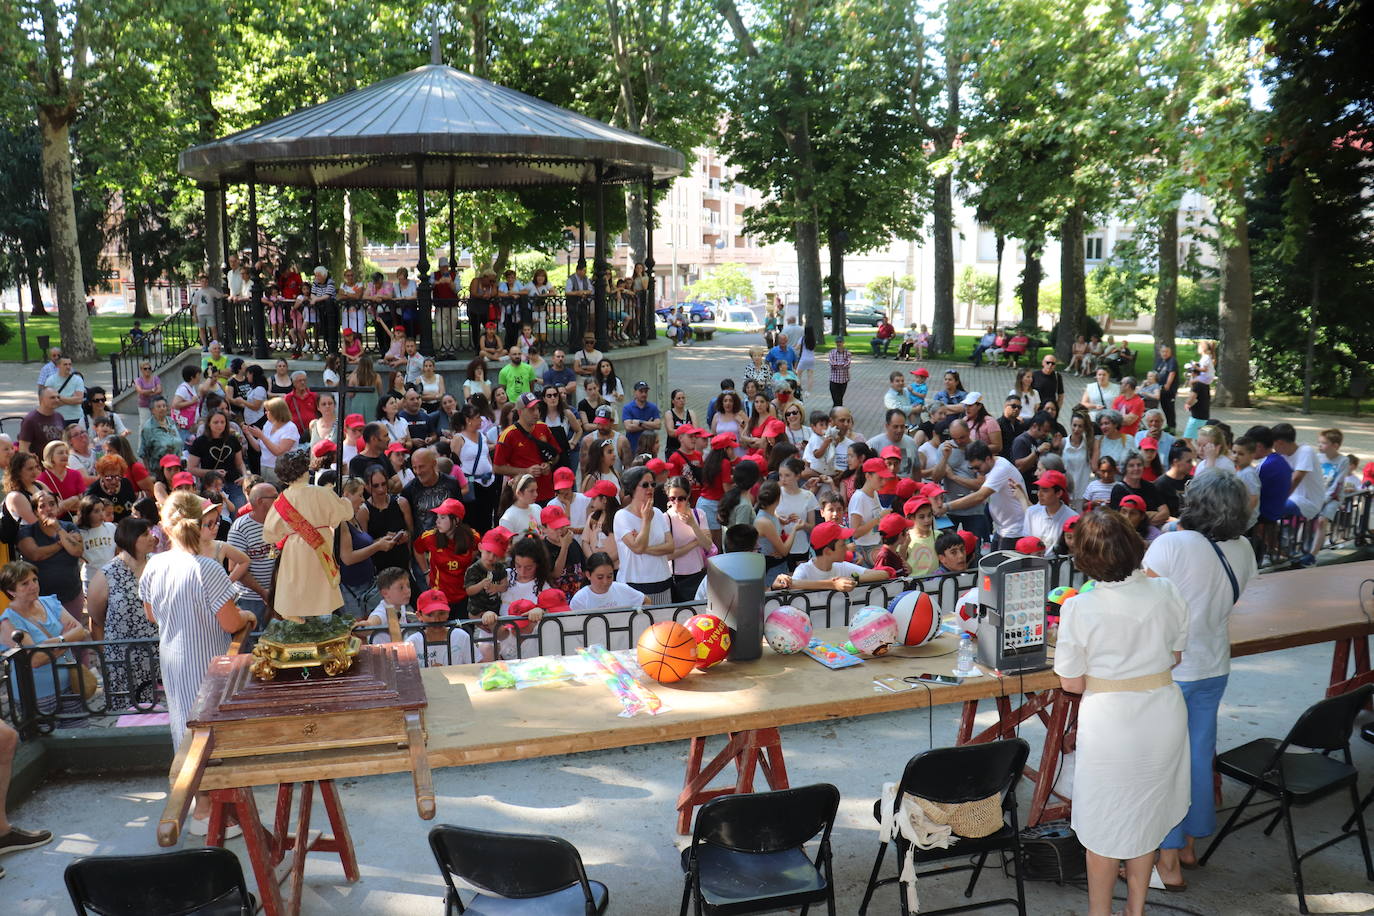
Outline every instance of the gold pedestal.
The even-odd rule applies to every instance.
[[[361,639],[348,633],[317,642],[281,642],[265,637],[260,637],[252,651],[253,660],[251,673],[260,680],[273,680],[279,671],[295,669],[300,670],[302,679],[310,678],[311,668],[321,668],[326,676],[333,677],[349,670],[361,647]]]

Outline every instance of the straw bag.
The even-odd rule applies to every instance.
[[[968,802],[952,803],[935,802],[918,796],[910,796],[920,808],[928,820],[937,825],[947,825],[957,838],[983,838],[996,832],[1004,826],[1001,794],[997,793],[986,798]]]

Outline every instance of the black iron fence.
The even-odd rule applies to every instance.
[[[483,327],[489,321],[496,321],[498,336],[506,347],[514,345],[526,325],[546,354],[559,347],[571,352],[580,348],[582,332],[594,329],[592,298],[560,295],[484,299],[465,295],[452,299],[436,299],[430,304],[417,299],[356,300],[336,299],[312,305],[288,300],[265,299],[261,305],[269,352],[321,357],[340,348],[345,328],[351,329],[366,354],[380,356],[391,346],[391,329],[399,325],[421,342],[421,352],[443,360],[476,356]],[[607,295],[608,341],[612,348],[642,345],[655,335],[655,315],[645,294]],[[254,305],[250,299],[230,300],[221,305],[219,333],[230,353],[254,353]]]
[[[1306,564],[1323,550],[1363,548],[1374,544],[1374,534],[1371,530],[1371,513],[1374,509],[1374,490],[1364,489],[1345,496],[1328,510],[1327,517],[1320,515],[1311,519],[1294,518],[1274,523],[1261,522],[1256,533],[1262,551],[1261,568],[1285,568]]]
[[[170,314],[138,336],[127,333],[121,334],[119,350],[110,354],[113,395],[117,395],[138,377],[141,364],[149,364],[155,373],[167,365],[188,348],[200,345],[199,332],[193,308],[180,303]]]

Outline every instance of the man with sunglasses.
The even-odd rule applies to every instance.
[[[1051,401],[1055,401],[1062,412],[1064,393],[1064,385],[1062,375],[1056,371],[1057,365],[1057,358],[1052,353],[1045,356],[1041,361],[1041,368],[1032,373],[1032,386],[1040,396],[1040,401],[1042,405]]]
[[[622,408],[622,422],[632,453],[638,454],[638,442],[643,432],[649,430],[658,430],[662,427],[661,413],[657,405],[648,400],[649,386],[647,382],[642,380],[635,383],[633,400]]]
[[[562,451],[549,428],[540,421],[540,397],[531,392],[526,392],[518,398],[519,409],[516,422],[501,432],[492,459],[494,473],[512,478],[528,473],[535,477],[538,490],[536,499],[542,506],[554,496],[552,469]]]
[[[589,377],[595,374],[597,364],[603,359],[603,354],[597,349],[595,334],[588,332],[583,335],[582,342],[582,349],[574,353],[572,367],[574,373],[580,377]]]

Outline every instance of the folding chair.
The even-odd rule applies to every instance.
[[[1374,724],[1366,724],[1361,728],[1360,735],[1364,741],[1374,744]],[[1358,810],[1362,813],[1374,800],[1374,787],[1370,791],[1361,802]],[[1342,826],[1342,831],[1348,831],[1356,816],[1353,814]]]
[[[1356,783],[1358,772],[1352,763],[1349,741],[1355,717],[1374,693],[1374,685],[1366,685],[1356,690],[1320,701],[1305,710],[1284,739],[1260,738],[1217,756],[1216,770],[1251,787],[1198,862],[1204,866],[1224,838],[1233,831],[1273,814],[1263,833],[1268,836],[1281,820],[1284,824],[1289,859],[1301,913],[1308,913],[1301,870],[1302,860],[1350,836],[1359,837],[1368,879],[1374,881],[1374,869]],[[1294,806],[1305,806],[1343,789],[1349,789],[1354,813],[1337,836],[1299,854],[1296,846],[1290,809]],[[1257,791],[1273,797],[1276,805],[1237,823]],[[1343,755],[1344,763],[1329,756],[1338,749]],[[1320,753],[1295,752],[1289,748],[1302,748]],[[1352,820],[1357,830],[1347,829]]]
[[[430,845],[447,887],[445,902],[445,916],[456,913],[474,916],[512,916],[525,913],[534,916],[594,916],[605,911],[610,896],[604,883],[588,880],[579,853],[571,843],[555,836],[505,833],[438,824],[429,833]],[[479,890],[465,907],[453,880],[456,876]]]
[[[900,834],[894,839],[899,869],[910,851],[916,865],[954,858],[965,859],[977,854],[977,863],[947,866],[916,873],[917,879],[972,869],[973,873],[963,895],[970,898],[990,851],[1013,852],[1017,898],[1004,898],[934,910],[921,909],[922,916],[955,913],[1003,905],[1015,906],[1020,916],[1026,913],[1023,880],[1020,867],[1021,849],[1015,791],[1028,757],[1029,745],[1023,738],[929,750],[912,758],[907,764],[894,797],[893,815],[900,813],[903,797],[910,795],[941,803],[964,803],[1002,794],[1003,827],[990,835],[979,838],[959,838],[947,848],[916,849]],[[888,845],[888,838],[882,838],[859,912],[863,916],[877,886],[898,883],[901,916],[909,914],[907,895],[899,877],[878,878]],[[882,823],[881,799],[874,804],[874,817]]]
[[[153,855],[86,857],[72,863],[65,869],[65,881],[77,916],[252,916],[256,909],[256,901],[248,891],[240,863],[233,852],[217,847],[201,847]]]
[[[835,916],[835,907],[831,860],[830,836],[839,803],[839,790],[829,783],[767,792],[724,795],[707,802],[698,813],[691,843],[681,854],[685,880],[680,915],[687,916],[689,902],[695,900],[695,915],[757,913],[801,906],[801,916],[806,916],[811,903],[825,900],[829,916]],[[807,856],[804,845],[819,834],[819,846],[814,860]]]

